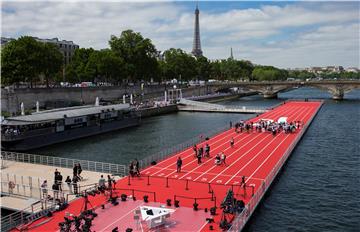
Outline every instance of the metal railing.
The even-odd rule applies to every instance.
[[[108,173],[115,174],[120,176],[124,176],[127,174],[125,165],[109,163],[76,159],[62,158],[58,157],[30,154],[13,152],[5,151],[1,151],[1,159],[11,161],[38,164],[52,166],[68,168],[73,168],[75,164],[81,163],[80,164],[83,170],[98,172],[103,173]]]
[[[14,188],[6,187],[7,182],[5,186],[1,182],[1,191],[2,195],[7,195],[15,197],[20,196],[25,196],[32,197],[35,195],[32,195],[34,189],[36,189],[39,195],[40,199],[32,204],[28,207],[22,210],[18,211],[6,216],[1,218],[1,231],[7,231],[20,225],[24,225],[44,216],[55,209],[56,201],[58,199],[65,199],[65,194],[59,191],[47,189],[46,194],[46,199],[43,195],[43,189],[37,188],[32,188],[28,186],[15,185]]]
[[[260,202],[266,192],[281,169],[293,150],[300,140],[313,120],[320,108],[319,108],[317,112],[312,116],[303,128],[299,133],[299,134],[293,142],[288,148],[280,160],[276,164],[267,176],[263,182],[261,186],[256,192],[251,199],[246,205],[244,210],[239,214],[236,217],[233,221],[231,228],[227,231],[232,231],[237,232],[242,230]]]

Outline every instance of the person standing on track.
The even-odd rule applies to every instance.
[[[198,164],[201,164],[202,163],[201,158],[202,160],[202,148],[200,148],[198,154],[197,153]]]
[[[178,157],[176,164],[177,164],[177,172],[181,172],[182,161],[181,157]]]
[[[221,163],[225,165],[226,166],[227,166],[226,161],[226,156],[222,151],[221,156]]]
[[[230,146],[233,147],[234,145],[234,141],[233,136],[230,141]]]
[[[205,149],[205,155],[208,157],[210,157],[210,148],[209,144],[206,144]]]
[[[194,155],[194,157],[197,157],[197,153],[198,149],[197,151],[197,146],[196,143],[193,147]]]
[[[137,159],[134,160],[135,174],[138,176],[140,176],[139,163]]]

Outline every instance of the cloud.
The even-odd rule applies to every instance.
[[[200,3],[200,19],[201,38],[204,54],[212,59],[229,57],[231,47],[233,47],[235,58],[247,59],[260,64],[269,64],[281,67],[300,67],[335,64],[347,66],[359,66],[359,3],[313,2],[287,3],[287,4],[264,3],[260,6],[245,9],[227,8],[221,11],[211,8],[211,2]],[[141,32],[143,36],[151,39],[158,49],[163,51],[172,47],[181,48],[189,52],[192,46],[194,18],[193,9],[189,9],[188,5],[174,2],[89,2],[85,1],[73,2],[16,2],[4,1],[2,5],[2,36],[13,37],[18,37],[22,35],[30,35],[45,38],[59,37],[61,39],[71,40],[83,47],[93,47],[97,49],[108,47],[108,41],[111,35],[120,35],[121,31],[128,29]],[[202,4],[207,6],[205,11],[201,9]],[[245,5],[245,1],[238,4]]]

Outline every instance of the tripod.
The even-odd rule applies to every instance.
[[[88,198],[88,194],[85,192],[83,196],[84,201],[83,205],[81,209],[81,212],[84,212],[88,210],[88,205],[92,207],[90,208],[94,208],[92,204],[91,203]]]

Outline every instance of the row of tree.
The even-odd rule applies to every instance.
[[[25,36],[10,42],[1,49],[1,62],[2,66],[1,73],[1,79],[2,85],[5,85],[23,82],[28,82],[31,86],[36,82],[42,81],[49,85],[49,82],[54,80],[53,78],[58,75],[63,64],[63,56],[56,45],[49,43],[44,43],[36,41],[34,38]]]
[[[63,81],[72,83],[89,82],[99,83],[104,82],[118,85],[125,82],[153,81],[162,81],[176,79],[183,81],[216,79],[217,80],[251,80],[265,81],[284,80],[291,78],[304,80],[316,76],[306,71],[289,71],[270,66],[253,65],[250,61],[229,59],[211,61],[204,56],[196,58],[180,49],[171,48],[160,54],[149,38],[144,38],[141,34],[127,29],[118,37],[112,36],[109,41],[110,49],[95,50],[91,48],[82,48],[76,50],[69,64],[64,67],[63,56],[56,45],[37,41],[31,37],[22,37],[7,44],[2,48],[2,71],[2,85],[8,85],[24,82],[32,84],[38,82],[49,84]],[[322,78],[359,78],[359,73],[344,73],[334,74],[322,74]]]

